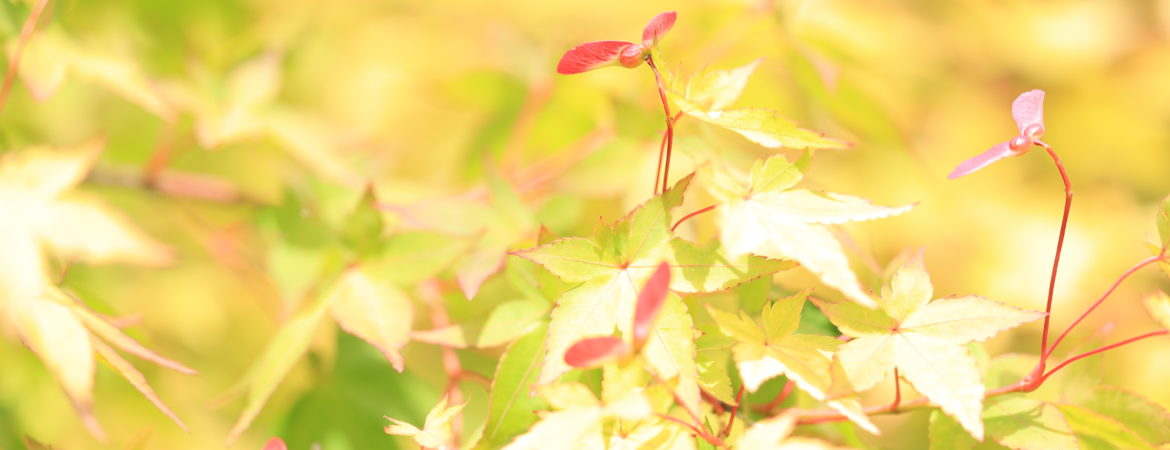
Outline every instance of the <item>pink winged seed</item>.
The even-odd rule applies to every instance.
[[[647,48],[654,46],[673,26],[677,17],[677,13],[672,11],[659,14],[650,20],[643,31],[642,38],[642,45]]]
[[[1023,134],[1028,126],[1034,124],[1039,124],[1043,127],[1043,102],[1045,94],[1043,90],[1033,90],[1020,94],[1014,101],[1012,105],[1012,114],[1014,119],[1021,134]]]
[[[582,339],[568,348],[564,355],[564,360],[568,365],[578,368],[587,368],[594,367],[628,352],[628,345],[620,339],[612,336],[600,336]]]
[[[1012,155],[1008,142],[1004,142],[994,146],[988,150],[959,164],[948,176],[948,179],[954,179],[974,172],[992,163]]]
[[[670,279],[670,266],[663,261],[657,268],[646,283],[639,295],[637,300],[633,333],[635,343],[641,343],[648,337],[655,318],[662,306],[669,291]]]
[[[622,41],[594,41],[579,45],[567,51],[562,57],[557,66],[557,72],[561,74],[575,74],[618,63],[618,59],[624,49],[635,44]]]

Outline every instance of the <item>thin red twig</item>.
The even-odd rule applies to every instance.
[[[730,433],[736,417],[739,405],[742,403],[742,399],[744,392],[744,387],[741,383],[741,385],[736,396],[736,403],[732,408],[730,416],[726,425],[719,435],[723,436],[728,436]]]
[[[1035,373],[1043,372],[1049,351],[1048,343],[1055,284],[1070,212],[1073,194],[1071,182],[1060,158],[1048,144],[1038,143],[1046,150],[1056,166],[1064,184],[1065,200],[1054,260],[1048,290],[1040,353],[1041,357]]]
[[[790,380],[786,382],[786,383],[779,394],[771,401],[767,404],[761,406],[755,409],[758,411],[768,415],[786,399],[789,397],[794,390],[795,384]]]
[[[1043,375],[1040,380],[1042,382],[1056,372],[1071,363],[1084,358],[1090,356],[1140,340],[1155,336],[1170,334],[1170,330],[1159,330],[1137,336],[1112,344],[1101,347],[1094,350],[1083,353],[1070,358],[1064,361]]]
[[[701,209],[688,214],[675,222],[671,228],[671,232],[674,232],[677,227],[682,223],[687,220],[693,217],[703,213],[708,212],[716,208],[719,204],[714,204]]]
[[[666,150],[662,173],[662,185],[661,191],[665,192],[669,185],[669,172],[672,153],[674,128],[675,117],[671,113],[665,91],[665,87],[661,75],[654,62],[652,57],[646,56],[646,62],[654,74],[660,98],[664,111],[667,130],[666,131]]]
[[[898,408],[901,402],[901,397],[900,380],[898,368],[894,368],[895,397],[890,407],[890,411],[897,411]]]
[[[720,448],[726,447],[726,445],[723,441],[698,427],[682,420],[676,417],[661,413],[657,413],[656,416],[660,418],[680,424],[688,428],[697,436],[701,437],[709,443]]]
[[[1160,255],[1149,257],[1134,265],[1121,275],[1105,293],[1075,320],[1066,329],[1053,343],[1046,354],[1042,355],[1042,359],[1046,359],[1072,330],[1080,323],[1094,310],[1100,305],[1118,288],[1121,283],[1138,270],[1148,265],[1164,260],[1166,256]]]
[[[16,76],[19,71],[20,63],[24,48],[28,40],[35,30],[40,19],[50,0],[40,0],[34,5],[32,10],[22,26],[20,34],[15,48],[9,63],[8,69],[4,79],[2,87],[0,87],[0,113],[2,111]]]

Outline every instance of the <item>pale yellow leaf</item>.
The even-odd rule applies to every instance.
[[[978,440],[982,441],[984,427],[981,419],[984,389],[976,362],[961,345],[912,332],[905,332],[894,336],[893,353],[901,374],[920,392],[941,408],[943,412],[953,417]]]
[[[80,50],[74,55],[71,65],[79,77],[103,86],[127,100],[168,121],[173,121],[176,115],[171,105],[165,102],[158,90],[131,58],[99,54],[92,50]]]
[[[736,444],[736,448],[747,450],[764,449],[773,449],[778,447],[795,429],[796,417],[791,414],[781,414],[757,422],[748,428]]]
[[[50,25],[32,34],[26,43],[20,62],[19,71],[22,83],[28,88],[34,98],[40,101],[46,100],[56,92],[64,81],[67,74],[74,50],[62,32],[60,27]],[[12,39],[9,48],[10,59],[13,54],[16,40]]]
[[[600,403],[590,389],[583,384],[582,383],[563,383],[543,385],[538,387],[538,391],[553,409],[567,409],[600,406]]]
[[[911,331],[958,345],[985,340],[1001,332],[1044,317],[1044,312],[1025,310],[976,296],[939,299],[926,304],[906,318],[901,324],[900,328],[905,331]]]
[[[25,343],[38,355],[63,388],[87,426],[100,439],[104,436],[93,415],[92,393],[95,369],[90,334],[67,307],[38,297],[24,299],[12,307],[11,319]]]
[[[121,375],[137,390],[141,393],[161,411],[169,417],[185,431],[190,431],[187,426],[161,399],[148,383],[144,375],[131,364],[120,356],[115,350],[95,338],[92,343],[93,347],[104,360]]]
[[[1166,330],[1170,330],[1170,296],[1161,291],[1157,291],[1145,299],[1145,305],[1148,311],[1155,320]]]
[[[874,220],[903,214],[913,208],[913,204],[894,207],[875,205],[867,199],[859,197],[827,192],[817,192],[801,189],[792,189],[753,196],[753,200],[759,203],[776,215],[788,217],[802,222],[824,224],[839,224],[847,222]]]
[[[126,335],[116,327],[95,314],[84,305],[74,300],[56,287],[47,287],[45,294],[46,299],[70,308],[74,315],[89,331],[102,340],[106,341],[124,351],[162,366],[186,374],[194,374],[197,372],[177,362],[164,357],[140,344],[140,343]]]
[[[384,431],[389,434],[411,436],[421,446],[426,448],[441,449],[453,448],[453,433],[452,420],[466,405],[466,403],[448,406],[448,399],[445,395],[429,412],[421,429],[409,424],[392,418],[385,417],[393,423],[385,427]]]
[[[173,254],[169,248],[138,230],[129,220],[95,199],[77,196],[56,199],[43,209],[36,227],[41,238],[56,255],[69,259],[75,258],[94,263],[126,262],[147,265],[165,265],[173,260]]]
[[[933,288],[929,275],[926,271],[921,248],[905,265],[897,270],[891,281],[891,292],[888,298],[883,299],[883,307],[889,316],[898,322],[902,322],[911,314],[930,301],[933,297]]]
[[[367,341],[379,349],[400,373],[404,368],[404,362],[399,350],[409,341],[413,317],[413,307],[408,297],[395,286],[379,281],[359,268],[352,269],[343,275],[327,301],[333,317],[344,330]]]
[[[686,89],[686,98],[699,108],[706,110],[720,110],[732,104],[741,94],[748,79],[762,60],[761,58],[739,67],[727,70],[704,70],[697,73],[689,79]]]
[[[22,221],[0,220],[0,318],[12,314],[11,309],[24,302],[39,295],[48,283],[38,243],[33,232]]]
[[[840,360],[850,383],[855,389],[862,391],[871,388],[884,378],[894,367],[893,335],[879,335],[877,336],[863,336],[852,340],[840,346],[836,355]]]
[[[627,281],[625,271],[595,278],[565,293],[559,301],[552,313],[546,355],[539,380],[540,384],[551,383],[572,368],[564,361],[564,355],[567,349],[583,337],[611,335],[619,323],[625,323],[628,329],[632,320],[632,304],[638,293],[633,287],[639,284]],[[597,296],[597,292],[603,292],[604,296]]]
[[[643,351],[643,355],[648,369],[664,380],[678,379],[674,390],[686,407],[692,411],[698,411],[700,396],[698,384],[698,375],[695,359],[694,331],[692,320],[678,294],[669,293],[656,319],[649,339]]]
[[[64,148],[32,147],[16,152],[9,152],[0,157],[0,201],[18,200],[7,196],[20,196],[31,201],[44,201],[54,198],[62,192],[77,185],[86,175],[104,147],[104,141],[100,139],[93,139],[80,145]]]
[[[587,436],[599,432],[598,426],[602,417],[602,411],[600,407],[578,407],[550,413],[546,415],[524,434],[519,436],[503,449],[508,450],[545,450],[555,443],[565,448],[580,448],[584,442],[588,442]]]

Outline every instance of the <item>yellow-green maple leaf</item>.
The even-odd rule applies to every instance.
[[[66,392],[86,427],[99,438],[104,435],[93,413],[92,393],[96,352],[160,409],[182,427],[187,428],[157,396],[139,372],[121,358],[109,344],[121,350],[184,373],[195,372],[147,349],[98,316],[50,282],[43,249],[58,257],[90,263],[128,262],[159,266],[172,260],[169,249],[138,231],[128,221],[96,199],[70,192],[84,177],[102,149],[101,141],[92,141],[74,149],[35,148],[7,154],[0,161],[0,210],[7,214],[0,224],[0,316],[42,360]]]
[[[738,316],[708,306],[708,311],[725,335],[739,341],[731,349],[745,387],[754,393],[766,380],[783,375],[814,398],[837,410],[866,430],[877,434],[877,428],[866,418],[856,397],[829,397],[832,355],[841,343],[829,336],[794,334],[798,326],[807,291],[766,305],[762,314],[763,327],[742,312]]]
[[[749,253],[774,258],[795,260],[817,276],[826,284],[840,291],[853,301],[871,307],[875,304],[850,268],[842,247],[827,226],[852,221],[872,220],[901,214],[911,209],[912,205],[889,207],[874,205],[862,198],[832,193],[820,193],[791,187],[802,179],[802,170],[807,160],[803,159],[794,164],[778,155],[756,163],[745,181],[726,171],[718,171],[710,187],[712,194],[722,202],[718,209],[721,227],[721,241],[731,257]]]
[[[594,238],[563,238],[546,245],[512,253],[538,263],[563,280],[581,284],[562,295],[552,313],[547,354],[539,381],[550,384],[571,368],[564,361],[564,352],[581,338],[612,334],[616,328],[627,340],[631,339],[632,319],[638,290],[662,260],[672,265],[671,289],[677,292],[705,292],[722,289],[791,266],[787,263],[755,257],[727,260],[715,246],[701,249],[686,241],[672,237],[670,211],[682,202],[682,196],[692,177],[688,176],[667,192],[650,200],[613,225],[599,227]],[[694,364],[694,339],[684,331],[692,328],[684,307],[675,312],[668,305],[655,327],[657,337],[646,350],[650,369],[666,377],[678,376],[681,381],[678,387],[687,407],[694,410],[698,400],[697,371]]]
[[[897,271],[882,298],[880,311],[869,310],[852,303],[819,301],[818,306],[843,333],[855,338],[840,347],[836,355],[840,360],[846,376],[855,389],[864,390],[873,386],[895,368],[920,392],[941,408],[943,412],[955,418],[976,439],[982,440],[984,429],[981,419],[984,389],[976,362],[964,346],[969,343],[986,340],[1003,331],[1043,317],[1045,313],[1020,309],[977,296],[944,298],[931,301],[933,288],[919,252]]]

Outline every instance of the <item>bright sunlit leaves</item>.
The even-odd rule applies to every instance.
[[[454,448],[453,441],[452,420],[467,404],[448,405],[448,399],[444,396],[427,415],[422,429],[405,422],[387,417],[391,424],[385,427],[385,432],[389,434],[407,436],[411,437],[421,446],[425,448]]]
[[[832,193],[824,193],[792,188],[801,178],[801,162],[791,163],[778,155],[757,163],[746,180],[726,171],[716,171],[712,194],[724,203],[718,208],[721,227],[721,241],[731,256],[749,253],[773,258],[794,260],[857,303],[868,307],[875,304],[850,268],[842,247],[827,226],[852,221],[871,220],[898,215],[910,210],[912,206],[888,207],[875,205],[862,198]]]
[[[723,332],[737,341],[733,349],[733,354],[745,387],[750,391],[756,391],[764,381],[783,375],[812,396],[837,410],[866,430],[877,434],[877,429],[862,412],[856,398],[829,398],[832,355],[841,344],[839,340],[826,336],[795,334],[808,292],[777,300],[766,305],[761,316],[762,326],[741,311],[738,316],[711,307],[707,310]]]
[[[856,390],[869,389],[897,367],[903,377],[978,440],[984,438],[984,425],[981,419],[984,389],[976,362],[965,347],[967,343],[983,341],[1018,325],[1042,318],[1044,313],[1024,310],[975,296],[936,299],[932,301],[933,289],[920,252],[895,273],[890,289],[883,294],[879,311],[865,310],[853,303],[820,301],[816,304],[845,334],[855,338],[841,346],[837,353],[848,379]]]

